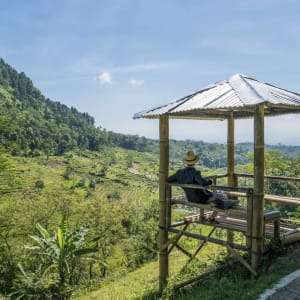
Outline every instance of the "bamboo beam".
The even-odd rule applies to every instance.
[[[179,244],[175,244],[175,247],[179,250],[184,254],[190,258],[192,258],[192,254],[190,253],[181,246]]]
[[[159,260],[159,286],[161,291],[166,284],[169,271],[169,265],[168,252],[165,246],[168,240],[168,232],[166,229],[167,209],[166,192],[166,180],[168,176],[169,160],[169,121],[168,116],[161,116],[159,124],[160,148],[160,156],[159,179],[159,233],[158,238]]]
[[[265,194],[264,196],[264,200],[268,202],[273,202],[291,205],[294,205],[299,206],[300,204],[300,198],[298,198],[286,196],[277,195]],[[232,191],[234,192],[228,192],[229,197],[230,196],[241,197],[247,197],[247,193],[243,192],[238,192]],[[171,200],[175,203],[176,200]]]
[[[229,267],[235,263],[235,260],[230,260],[230,261],[222,265],[217,267],[213,266],[210,270],[186,281],[179,284],[177,284],[174,286],[174,290],[179,290],[179,289],[188,285],[196,281],[198,281],[218,271],[225,269]]]
[[[193,260],[192,259],[196,257],[196,256],[200,251],[206,243],[208,241],[202,241],[199,246],[198,246],[196,250],[190,259],[189,262]],[[211,231],[209,232],[208,237],[212,237],[211,236],[214,232],[216,229],[216,227],[213,227]]]
[[[263,243],[264,221],[264,105],[262,104],[255,107],[254,112],[254,185],[253,208],[252,231],[252,268],[256,270],[258,266],[259,260],[263,252]]]
[[[227,166],[228,182],[228,186],[233,187],[234,185],[234,124],[233,111],[228,118],[227,139]]]
[[[173,249],[174,248],[176,244],[178,244],[179,241],[182,236],[182,235],[181,231],[180,233],[176,234],[174,241],[172,241],[172,245],[173,244],[168,251],[168,254],[170,254]],[[190,224],[191,223],[186,223],[183,229],[181,229],[185,231]]]
[[[295,177],[277,176],[271,176],[267,175],[263,178],[270,180],[283,181],[300,182],[300,178]],[[241,173],[235,173],[236,176],[248,178],[254,178],[254,176],[253,174]],[[224,177],[227,175],[217,175],[217,177],[223,176]]]
[[[256,277],[258,275],[257,273],[248,263],[241,255],[227,244],[226,245],[226,246],[230,253],[232,253],[235,258],[240,262],[250,271],[252,275]]]
[[[233,187],[235,182],[234,173],[234,121],[233,112],[231,112],[229,118],[228,116],[227,136],[227,172],[228,176],[227,180],[228,182],[228,186]],[[234,235],[233,231],[227,230],[227,241],[232,242],[233,242],[234,236]]]
[[[181,230],[180,229],[172,228],[168,228],[168,231],[171,232],[176,233],[180,233],[185,236],[201,240],[217,244],[223,246],[229,245],[232,248],[243,251],[249,252],[250,250],[248,247],[238,244],[227,242],[226,241],[215,238],[214,238],[199,234]]]
[[[298,230],[296,230],[290,234],[284,235],[281,241],[283,245],[289,244],[300,240],[300,231]]]
[[[249,193],[248,191],[247,196],[247,220],[246,237],[246,245],[250,248],[252,249],[252,241],[251,237],[252,233],[253,215],[253,193]]]

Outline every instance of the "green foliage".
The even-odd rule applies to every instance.
[[[15,284],[14,291],[11,295],[14,297],[22,297],[28,299],[42,299],[46,298],[65,299],[70,297],[72,290],[72,286],[79,284],[80,279],[84,270],[81,257],[97,252],[96,243],[101,237],[94,238],[92,241],[87,241],[88,225],[82,225],[78,230],[72,231],[69,230],[66,217],[64,215],[59,226],[53,236],[43,227],[39,223],[36,226],[40,236],[30,236],[37,246],[27,247],[36,257],[36,261],[32,263],[38,267],[29,273],[26,272],[21,264],[18,265],[21,272],[19,279]]]
[[[58,238],[64,231],[62,225],[60,234],[56,226],[60,221],[61,214],[67,215],[70,221],[69,228],[78,227],[82,224],[89,222],[89,236],[100,236],[96,244],[99,252],[89,254],[89,259],[84,258],[79,265],[69,266],[69,270],[74,270],[73,282],[79,282],[78,287],[119,277],[149,261],[156,257],[157,211],[157,185],[156,178],[148,178],[146,170],[139,174],[139,165],[145,165],[145,161],[155,161],[155,155],[149,154],[142,154],[135,151],[126,151],[120,148],[114,148],[113,153],[111,148],[105,148],[100,152],[95,152],[80,150],[73,151],[59,157],[50,156],[30,157],[26,158],[4,154],[0,155],[0,174],[4,185],[0,190],[0,239],[3,247],[2,255],[4,261],[9,255],[12,259],[10,264],[4,264],[5,268],[2,273],[5,279],[2,292],[9,293],[13,285],[19,289],[31,293],[35,293],[30,287],[37,291],[45,289],[45,293],[56,293],[56,288],[60,281],[58,269],[58,263],[50,266],[47,257],[43,257],[43,265],[36,244],[33,249],[23,248],[30,243],[28,235],[33,232],[38,239],[46,239],[46,231],[53,239],[53,230]],[[26,281],[20,270],[17,270],[18,280],[15,279],[16,267],[15,261],[21,262],[25,273],[31,279]],[[70,277],[67,272],[64,288],[69,288]],[[45,272],[46,266],[50,267],[49,271]],[[42,227],[35,227],[38,222]],[[133,160],[136,167],[132,169]],[[89,185],[93,181],[93,188]],[[73,260],[77,262],[78,257]]]
[[[0,249],[0,291],[6,294],[9,292],[12,285],[16,277],[16,262],[9,251],[9,248],[8,248],[1,244]],[[1,232],[1,242],[3,242],[2,232]]]
[[[37,180],[35,183],[35,187],[39,189],[43,189],[45,186],[44,181],[40,180]]]
[[[25,272],[21,264],[18,265],[20,272],[18,279],[14,283],[14,287],[13,292],[9,293],[10,299],[27,299],[33,300],[37,299],[41,300],[46,299],[53,299],[62,300],[69,299],[71,295],[72,289],[66,285],[62,286],[58,284],[57,277],[52,273],[46,272],[41,274],[39,269],[38,272]]]

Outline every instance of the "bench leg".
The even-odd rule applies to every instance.
[[[200,218],[204,217],[204,209],[202,208],[200,208]]]
[[[233,243],[234,237],[234,232],[231,230],[227,230],[227,242],[229,242]]]
[[[280,239],[280,220],[274,220],[274,239],[279,241]]]

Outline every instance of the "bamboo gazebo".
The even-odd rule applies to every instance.
[[[241,263],[250,270],[253,275],[257,275],[258,262],[264,251],[264,237],[270,230],[274,233],[274,237],[281,240],[288,235],[293,238],[286,238],[286,242],[300,239],[300,228],[293,227],[283,228],[280,223],[280,213],[277,211],[265,212],[265,201],[272,201],[300,205],[300,198],[291,198],[275,195],[266,195],[264,189],[264,182],[266,177],[264,173],[264,116],[275,116],[294,113],[300,113],[300,94],[283,89],[277,87],[237,73],[226,80],[218,82],[180,99],[167,104],[134,115],[134,119],[142,118],[159,119],[160,158],[159,177],[159,281],[161,288],[166,283],[169,272],[169,250],[175,245],[182,235],[193,237],[206,242],[218,243],[227,247]],[[197,215],[191,216],[176,224],[171,224],[171,208],[173,204],[180,203],[198,207],[203,210],[213,208],[192,203],[187,203],[180,199],[173,199],[171,195],[171,186],[166,183],[169,170],[169,119],[221,120],[227,120],[227,180],[227,187],[221,187],[216,185],[212,187],[227,192],[230,197],[247,197],[247,202],[243,217],[236,217],[235,211],[241,212],[239,207],[228,210],[234,214],[229,219],[227,210],[223,216],[220,210],[220,223],[212,226],[227,229],[227,242],[217,240],[211,237],[192,233],[188,231],[188,226],[191,222],[202,223]],[[253,187],[249,189],[238,187],[237,178],[234,168],[234,135],[235,119],[254,118],[254,162]],[[244,233],[247,239],[246,247],[235,245],[232,238],[234,231],[240,231]],[[245,250],[251,254],[251,264],[247,263],[234,249]],[[285,180],[300,182],[300,178],[278,178]],[[171,240],[169,237],[169,233],[176,233]],[[178,229],[179,225],[184,225],[183,229]],[[202,188],[197,185],[189,188]]]

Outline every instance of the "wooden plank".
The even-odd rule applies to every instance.
[[[178,204],[190,207],[194,207],[202,209],[210,210],[218,212],[225,212],[230,215],[246,215],[247,211],[245,207],[238,205],[236,205],[231,208],[225,210],[223,209],[218,208],[215,203],[201,204],[203,203],[197,203],[186,201],[186,199],[184,198],[172,198],[172,204]]]
[[[208,189],[212,191],[219,190],[217,191],[228,192],[232,192],[230,191],[239,192],[250,193],[254,190],[251,188],[240,187],[218,186],[212,186],[214,185],[208,186],[203,186],[196,184],[186,184],[172,183],[168,183],[168,185],[178,187],[184,188],[203,189]]]
[[[287,204],[296,205],[300,205],[300,198],[295,197],[291,197],[279,195],[265,194],[264,196],[264,200],[267,201],[280,203]],[[229,191],[228,194],[229,196],[240,197],[247,197],[247,194],[244,192]]]
[[[222,229],[227,229],[235,231],[241,232],[247,236],[248,235],[247,230],[247,222],[245,218],[241,218],[229,216],[225,214],[220,213],[216,218],[217,223],[212,223],[206,220],[202,220],[199,214],[191,215],[184,218],[184,222],[196,223],[208,226],[211,226]],[[272,237],[274,236],[274,220],[279,220],[279,218],[273,219],[271,223],[265,223],[264,232],[265,230],[265,236]],[[280,235],[295,229],[295,226],[291,225],[284,225],[284,224],[280,226]],[[210,215],[206,212],[205,216],[206,218]]]

